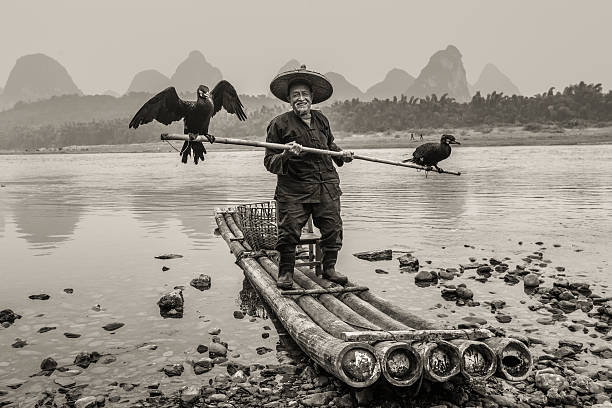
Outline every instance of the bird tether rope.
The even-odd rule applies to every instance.
[[[291,146],[282,144],[256,141],[228,138],[215,137],[212,135],[199,135],[175,134],[161,133],[161,140],[167,141],[170,140],[177,140],[197,142],[207,142],[211,141],[206,136],[212,137],[215,143],[238,145],[256,147],[261,147],[280,150],[289,150]],[[461,172],[456,172],[444,170],[436,170],[432,167],[422,166],[417,164],[400,162],[360,155],[353,154],[350,156],[354,159],[380,163],[385,164],[403,167],[408,167],[414,169],[454,175],[459,176]],[[339,157],[347,157],[347,151],[341,152],[318,149],[310,147],[302,146],[302,152],[309,153],[320,154]]]

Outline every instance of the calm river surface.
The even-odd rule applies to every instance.
[[[197,356],[196,345],[210,343],[209,328],[218,327],[236,358],[246,363],[275,361],[273,352],[259,356],[255,348],[263,346],[273,349],[280,338],[264,311],[252,304],[253,295],[222,238],[214,236],[213,208],[272,199],[276,177],[264,171],[262,151],[216,151],[213,145],[204,165],[182,165],[177,154],[0,155],[0,309],[10,308],[24,317],[0,332],[0,385],[15,378],[24,379],[37,371],[41,360],[48,355],[68,365],[79,351],[115,352],[118,348],[127,350],[118,363],[87,369],[90,382],[149,377],[168,382],[157,370],[166,362],[182,361]],[[500,298],[509,303],[505,310],[515,318],[504,326],[512,333],[535,327],[534,336],[572,337],[584,342],[597,341],[582,333],[571,333],[560,324],[540,327],[527,306],[536,302],[523,292],[523,285],[509,286],[495,275],[485,284],[473,280],[473,269],[451,283],[467,283],[482,307],[458,307],[440,297],[440,287],[417,288],[412,275],[400,272],[397,260],[371,263],[351,256],[354,252],[387,248],[413,252],[426,270],[469,264],[468,257],[509,259],[511,267],[538,249],[553,262],[543,271],[550,284],[556,266],[565,266],[568,279],[592,283],[594,292],[611,297],[612,229],[612,146],[460,147],[442,167],[464,172],[461,177],[418,172],[414,170],[358,161],[339,169],[341,179],[345,244],[339,260],[339,269],[370,289],[427,317],[456,323],[464,316],[477,315],[498,325],[484,302]],[[184,319],[161,319],[156,303],[162,293],[178,285],[186,285]],[[407,149],[362,150],[358,153],[399,161]],[[202,272],[212,277],[212,289],[201,292],[189,286],[189,281]],[[20,390],[34,392],[44,388],[44,379],[31,379]],[[119,321],[126,325],[113,334],[101,329],[104,324]],[[145,351],[128,349],[142,342],[155,343],[158,349]],[[160,261],[153,256],[175,252],[184,258]],[[255,318],[233,319],[234,310],[248,311]],[[29,294],[49,293],[50,301],[29,300]],[[182,380],[200,382],[188,366]],[[24,348],[11,348],[17,337],[28,342]],[[64,338],[65,331],[80,334],[81,338]],[[580,309],[567,320],[584,318]],[[44,326],[57,328],[43,333],[37,332]],[[385,269],[389,274],[375,274],[375,268]],[[64,293],[63,288],[74,288],[74,294]],[[272,333],[266,340],[261,333]]]

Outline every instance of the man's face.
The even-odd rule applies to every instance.
[[[289,92],[289,101],[294,112],[300,116],[307,115],[310,113],[311,106],[312,102],[312,95],[309,87],[303,84],[298,84],[291,86]]]

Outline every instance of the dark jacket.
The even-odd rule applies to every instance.
[[[266,149],[264,164],[267,170],[278,175],[275,199],[282,202],[292,202],[312,203],[321,202],[321,194],[329,194],[333,200],[340,196],[339,177],[333,165],[334,160],[339,167],[343,164],[342,159],[324,155],[307,153],[297,156],[283,155],[283,150]],[[341,150],[335,143],[327,118],[319,110],[311,110],[311,125],[309,126],[292,111],[281,114],[271,121],[267,129],[267,142],[286,144],[293,141],[303,146],[335,151]]]

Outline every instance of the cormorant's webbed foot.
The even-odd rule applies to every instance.
[[[205,160],[204,154],[205,156],[206,152],[203,142],[192,142],[191,145],[193,152],[194,163],[197,165],[200,160],[203,161]]]

